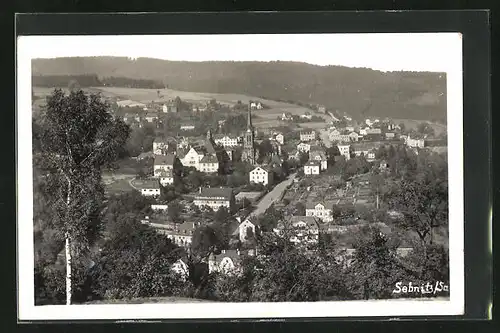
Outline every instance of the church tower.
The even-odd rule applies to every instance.
[[[207,132],[207,140],[210,141],[212,140],[212,133],[210,127]]]
[[[244,135],[243,149],[242,156],[242,160],[247,162],[251,164],[255,164],[257,159],[256,154],[254,139],[255,134],[251,118],[251,112],[250,103],[248,104],[247,125],[247,129]]]

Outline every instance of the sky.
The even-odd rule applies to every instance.
[[[29,44],[31,58],[47,58],[81,56],[106,56],[145,57],[170,60],[193,61],[291,61],[304,62],[317,65],[337,65],[351,67],[365,67],[383,71],[416,71],[447,72],[450,68],[451,58],[461,56],[461,35],[457,33],[379,34],[294,34],[280,35],[276,34],[260,35],[166,35],[70,36],[23,36],[18,42],[18,47],[24,43]]]

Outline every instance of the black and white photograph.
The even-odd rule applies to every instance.
[[[464,312],[462,38],[460,33],[328,33],[306,34],[24,36],[18,37],[18,197],[24,201],[18,212],[18,289],[20,319],[140,319],[323,317],[427,315],[460,315]]]

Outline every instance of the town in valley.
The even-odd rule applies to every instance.
[[[71,303],[80,304],[127,302],[252,302],[386,299],[427,295],[392,293],[397,284],[449,283],[448,262],[448,231],[447,134],[446,121],[386,116],[383,109],[352,114],[351,110],[313,100],[289,100],[240,94],[187,92],[150,80],[123,78],[99,78],[87,84],[88,76],[71,75],[54,77],[40,75],[33,79],[32,101],[33,107],[35,288],[36,304],[64,304],[71,293]],[[112,129],[108,131],[99,124],[89,125],[91,116],[79,115],[76,111],[99,114]],[[65,136],[64,128],[79,132],[81,139],[67,139],[68,146],[51,144]],[[87,165],[87,158],[109,144],[114,149]],[[68,261],[71,254],[71,286],[68,290]],[[65,238],[73,240],[69,251]],[[77,155],[88,150],[89,156]],[[95,138],[87,141],[87,133]]]

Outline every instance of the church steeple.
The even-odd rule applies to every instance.
[[[212,133],[210,127],[207,132],[207,140],[210,141],[212,140]]]
[[[247,131],[248,129],[253,130],[252,122],[251,117],[251,104],[249,101],[248,107],[247,124]]]

